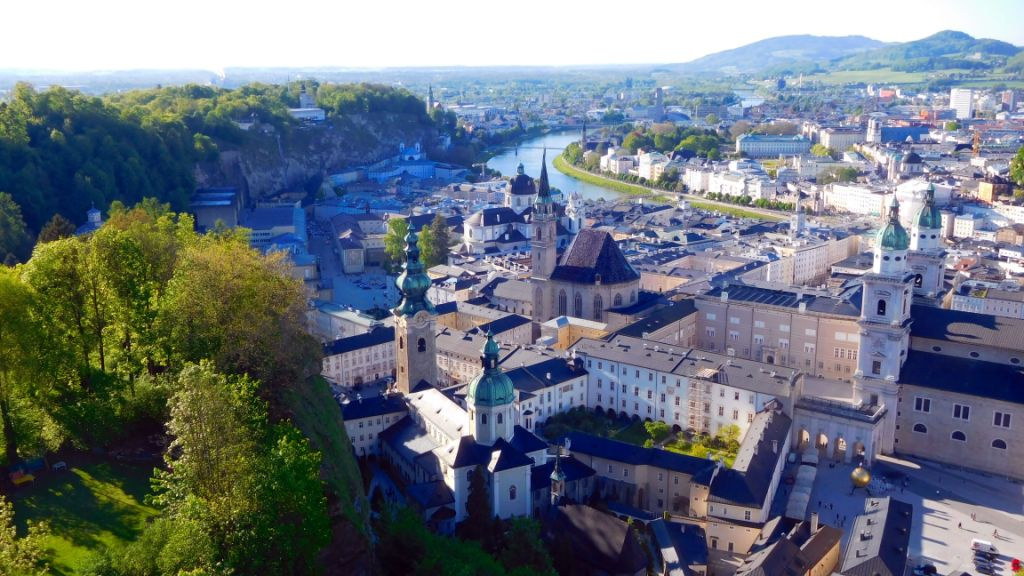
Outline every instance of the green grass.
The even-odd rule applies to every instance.
[[[610,438],[624,442],[641,446],[650,438],[644,425],[644,421],[637,420],[630,423],[630,425],[610,434]]]
[[[688,442],[684,440],[677,440],[664,445],[665,449],[676,453],[688,455],[700,458],[707,458],[709,453],[712,454],[714,461],[724,456],[725,466],[732,468],[735,458],[735,454],[725,451],[710,449],[701,444]]]
[[[18,489],[11,495],[19,530],[23,533],[29,520],[35,522],[46,521],[50,526],[50,535],[46,541],[51,553],[50,566],[55,574],[74,574],[79,566],[97,551],[135,540],[148,520],[160,512],[142,502],[150,487],[151,467],[117,464],[80,456],[77,462],[70,462],[68,471],[41,473],[33,484]]]

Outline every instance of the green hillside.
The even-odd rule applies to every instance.
[[[990,39],[977,39],[963,32],[946,30],[919,40],[897,44],[846,57],[833,62],[835,68],[842,70],[865,70],[888,68],[894,71],[913,72],[953,69],[972,70],[990,70],[1005,65],[1007,60],[1021,53],[1022,49],[1006,42]]]

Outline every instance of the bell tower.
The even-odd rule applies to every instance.
[[[405,251],[406,259],[402,274],[395,280],[402,297],[401,303],[392,310],[394,317],[396,345],[396,386],[404,394],[408,394],[423,381],[435,386],[437,380],[435,314],[434,307],[426,297],[431,283],[420,260],[416,234],[411,229],[405,237],[406,246]]]
[[[872,271],[863,276],[862,301],[859,325],[858,367],[854,379],[854,404],[884,406],[888,409],[882,424],[880,451],[887,454],[893,451],[899,376],[909,345],[913,275],[907,269],[907,256],[911,238],[899,222],[899,204],[894,196],[886,223],[878,234],[874,251],[874,265]]]
[[[542,161],[542,168],[537,183],[537,192],[533,207],[531,227],[531,249],[532,281],[538,285],[534,290],[533,319],[543,321],[551,317],[549,289],[546,282],[554,271],[557,261],[557,208],[551,196],[546,166],[546,149]]]
[[[914,294],[934,299],[940,294],[943,288],[944,253],[941,237],[941,214],[936,206],[934,184],[929,184],[924,203],[911,228],[910,251],[908,255],[908,265],[914,275]]]
[[[470,382],[466,396],[469,422],[469,432],[479,444],[492,445],[499,438],[511,439],[514,428],[514,410],[515,392],[512,382],[499,365],[500,357],[500,347],[489,331],[480,358],[483,372]]]

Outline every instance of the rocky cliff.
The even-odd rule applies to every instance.
[[[237,186],[251,201],[265,198],[283,191],[315,191],[325,176],[351,166],[371,163],[396,154],[400,144],[420,142],[425,146],[437,136],[432,126],[422,124],[414,116],[398,114],[366,114],[333,118],[320,125],[291,127],[282,131],[268,125],[255,125],[247,131],[244,140],[238,144],[217,142],[221,152],[217,161],[197,165],[195,177],[197,187],[218,186]]]

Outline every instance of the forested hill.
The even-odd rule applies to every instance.
[[[27,258],[34,237],[55,213],[80,224],[91,206],[105,210],[115,199],[129,205],[151,196],[182,210],[196,184],[234,184],[257,196],[310,185],[310,179],[343,165],[376,159],[402,141],[412,142],[437,132],[433,120],[427,114],[423,100],[403,89],[367,84],[322,85],[309,81],[284,85],[253,84],[233,90],[194,85],[143,90],[97,97],[58,87],[39,92],[26,84],[17,85],[8,102],[0,103],[0,230],[0,263],[11,253],[20,260]],[[300,127],[288,114],[287,108],[297,106],[303,86],[328,111],[328,124],[312,128]],[[238,125],[256,121],[248,131]]]

